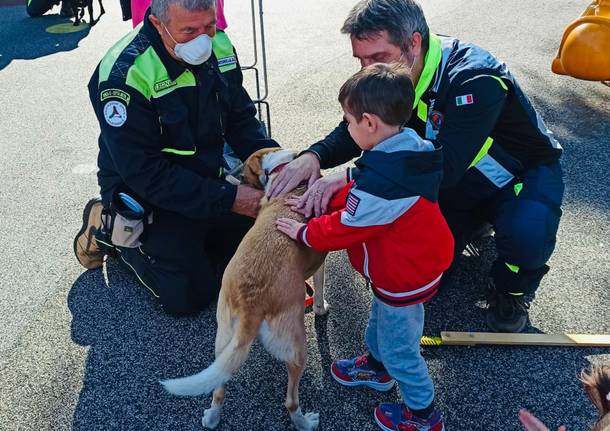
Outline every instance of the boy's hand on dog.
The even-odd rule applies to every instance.
[[[297,237],[300,230],[305,224],[289,218],[280,218],[276,220],[276,226],[278,230],[289,236],[292,240],[297,240]]]
[[[260,201],[264,196],[264,192],[247,185],[237,185],[237,193],[233,204],[232,211],[238,214],[255,218],[257,215],[260,208]]]
[[[541,421],[532,414],[524,409],[519,410],[519,419],[522,424],[527,431],[550,431]],[[557,431],[566,431],[566,427],[561,425]]]
[[[347,184],[347,178],[344,172],[340,171],[320,178],[299,198],[299,203],[292,209],[307,217],[313,216],[318,217],[327,212],[327,208],[332,196]]]
[[[309,188],[320,176],[320,162],[315,154],[308,152],[298,157],[286,165],[274,180],[266,196],[270,198],[288,193],[296,188],[301,183],[306,180]]]

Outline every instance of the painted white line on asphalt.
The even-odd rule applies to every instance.
[[[77,165],[72,168],[72,173],[82,175],[94,173],[98,170],[97,165],[92,163],[84,163],[86,164],[81,164]]]

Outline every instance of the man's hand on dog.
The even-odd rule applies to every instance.
[[[288,193],[293,190],[304,181],[307,181],[309,188],[320,176],[320,163],[316,155],[308,151],[287,164],[274,180],[267,194],[268,197],[274,197]]]
[[[320,178],[299,198],[295,205],[294,200],[290,199],[286,203],[291,206],[293,210],[307,217],[314,215],[316,217],[326,213],[329,202],[334,194],[347,184],[347,179],[344,171],[340,171]]]
[[[260,201],[264,196],[264,192],[247,185],[237,185],[237,193],[233,204],[232,211],[238,214],[255,218],[257,215],[260,208]]]
[[[289,236],[292,240],[297,240],[298,235],[301,228],[305,226],[305,224],[289,218],[280,218],[276,220],[276,226],[278,230]]]

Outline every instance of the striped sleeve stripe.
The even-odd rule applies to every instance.
[[[300,235],[300,237],[302,241],[306,246],[311,248],[312,247],[310,243],[307,240],[307,234],[308,228],[309,227],[305,226]]]
[[[390,292],[381,288],[377,287],[375,288],[385,296],[398,299],[405,298],[416,295],[427,290],[432,287],[436,284],[440,282],[443,274],[441,273],[439,276],[429,283],[415,290],[410,290],[412,291],[398,293]]]
[[[429,290],[415,297],[410,297],[405,300],[393,300],[386,297],[377,292],[375,288],[372,288],[372,292],[378,299],[387,304],[393,306],[407,306],[425,302],[429,300],[435,296],[438,292],[438,285]]]

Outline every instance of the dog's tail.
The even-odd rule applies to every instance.
[[[161,381],[161,383],[167,391],[173,394],[181,396],[192,396],[208,394],[228,381],[236,370],[244,363],[248,356],[252,344],[257,334],[263,318],[255,316],[241,318],[237,324],[238,328],[227,345],[208,368],[196,374],[186,377]]]

